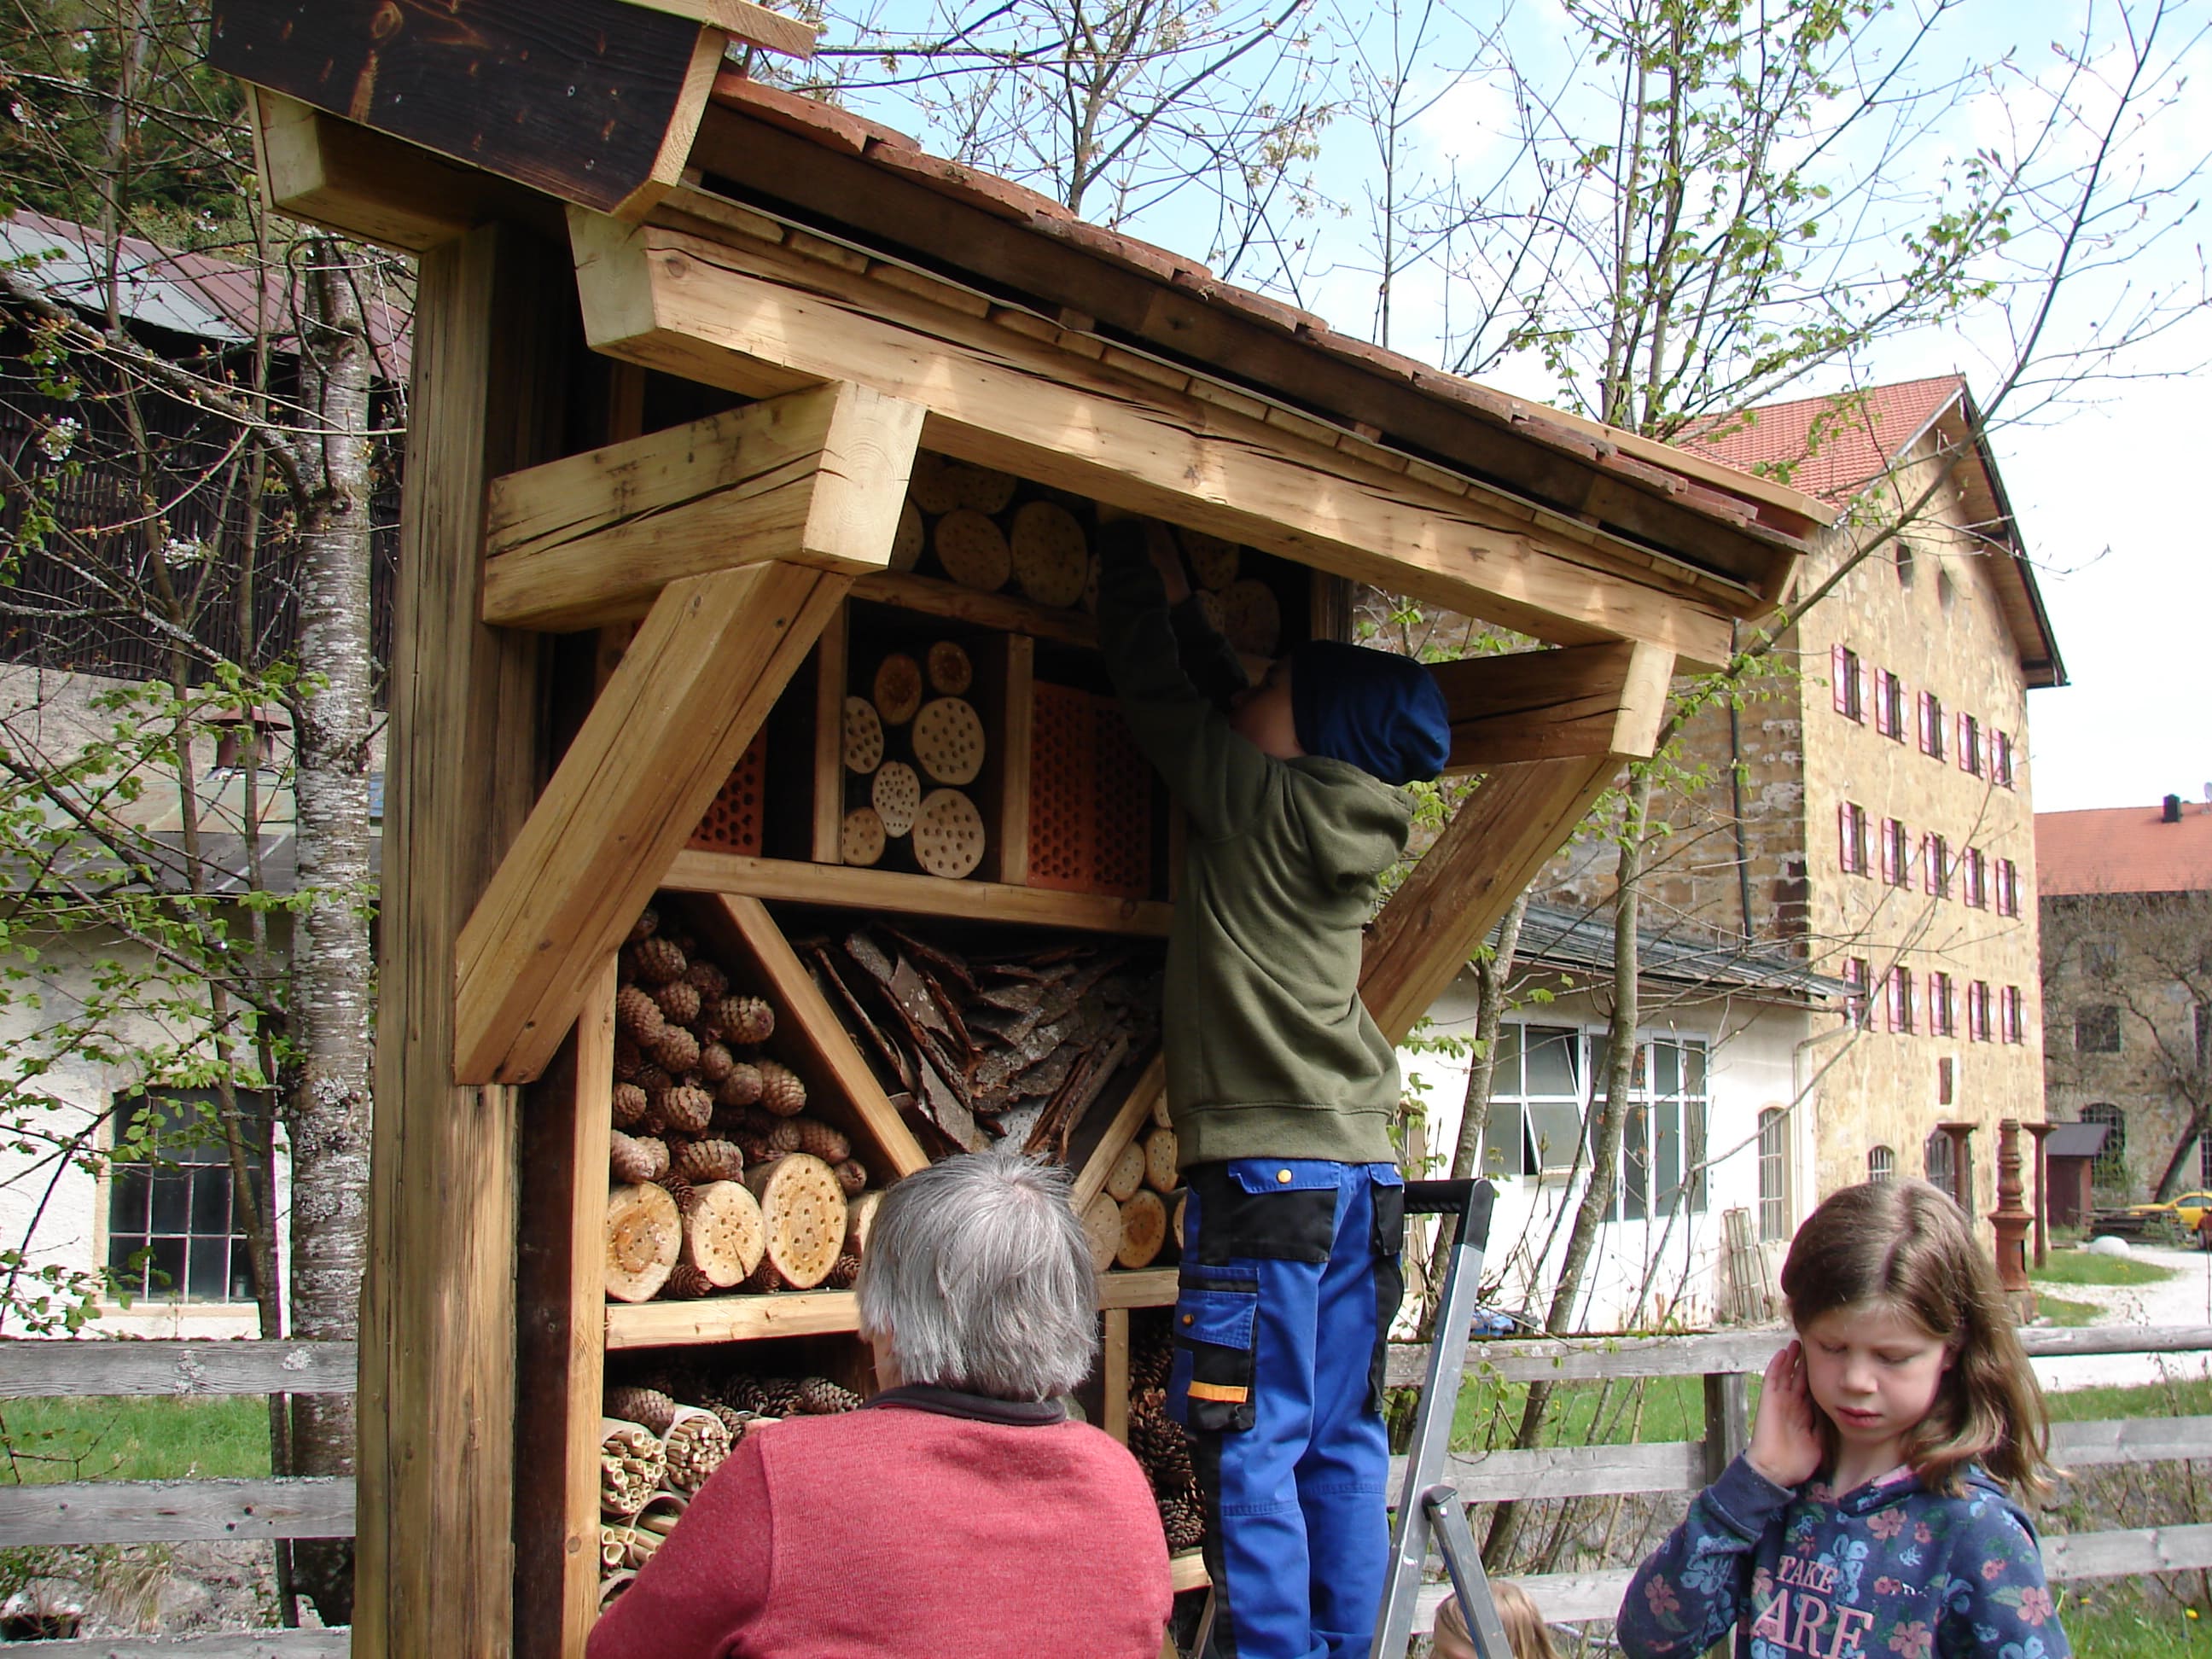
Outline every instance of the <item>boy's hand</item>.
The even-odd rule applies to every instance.
[[[1778,1486],[1796,1487],[1809,1480],[1818,1470],[1824,1453],[1817,1413],[1807,1384],[1802,1344],[1794,1340],[1774,1356],[1766,1368],[1758,1410],[1747,1455],[1753,1468]]]
[[[1161,576],[1170,605],[1178,605],[1189,597],[1191,591],[1180,550],[1173,533],[1162,526],[1155,526],[1148,538],[1149,550],[1152,563]]]

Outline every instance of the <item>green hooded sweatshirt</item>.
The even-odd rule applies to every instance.
[[[1164,776],[1188,818],[1185,855],[1168,947],[1163,1026],[1170,1106],[1182,1165],[1247,1158],[1312,1158],[1354,1163],[1393,1162],[1388,1126],[1401,1094],[1396,1056],[1358,995],[1364,927],[1372,915],[1380,875],[1405,848],[1413,811],[1407,794],[1350,763],[1320,757],[1274,760],[1238,735],[1194,680],[1194,672],[1226,688],[1244,684],[1242,668],[1192,602],[1170,611],[1158,573],[1139,555],[1103,560],[1098,613],[1100,645],[1136,742]]]

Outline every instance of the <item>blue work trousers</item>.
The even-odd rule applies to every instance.
[[[1205,1558],[1217,1595],[1212,1654],[1231,1659],[1363,1659],[1368,1651],[1389,1566],[1386,1431],[1380,1411],[1384,1340],[1402,1296],[1403,1192],[1395,1165],[1249,1158],[1189,1169],[1169,1409],[1190,1431],[1206,1513]]]

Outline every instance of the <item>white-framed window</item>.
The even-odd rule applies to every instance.
[[[1778,1108],[1762,1109],[1758,1118],[1759,1175],[1759,1237],[1764,1242],[1781,1241],[1790,1237],[1789,1213],[1788,1114]]]
[[[114,1109],[107,1205],[108,1268],[117,1282],[139,1299],[209,1303],[253,1300],[250,1259],[227,1149],[216,1119],[216,1097],[209,1091],[172,1090],[118,1099]],[[248,1139],[267,1134],[267,1118],[254,1097],[240,1097],[252,1116]]]
[[[1640,1042],[1632,1076],[1632,1091],[1624,1127],[1619,1217],[1628,1221],[1670,1216],[1686,1205],[1689,1213],[1701,1213],[1705,1206],[1706,1118],[1709,1105],[1705,1044],[1702,1040],[1667,1037]],[[1601,1060],[1604,1039],[1593,1041],[1593,1048]],[[1593,1079],[1602,1079],[1602,1064],[1593,1062]]]
[[[1483,1168],[1492,1175],[1522,1176],[1570,1168],[1576,1163],[1582,1142],[1587,1074],[1582,1034],[1577,1029],[1505,1022],[1499,1028],[1486,1129]]]

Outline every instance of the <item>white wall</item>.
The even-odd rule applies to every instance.
[[[1836,1020],[1799,1009],[1736,999],[1668,1007],[1641,1036],[1703,1038],[1708,1046],[1707,1196],[1702,1210],[1602,1224],[1584,1275],[1583,1329],[1604,1331],[1706,1326],[1712,1322],[1723,1211],[1745,1207],[1756,1233],[1759,1200],[1757,1121],[1762,1109],[1790,1106],[1818,1068],[1819,1045],[1800,1046]],[[1499,1194],[1486,1263],[1485,1283],[1501,1280],[1492,1304],[1540,1320],[1547,1308],[1585,1176],[1494,1176]],[[1400,1050],[1410,1090],[1424,1086],[1433,1174],[1444,1175],[1459,1132],[1469,1060],[1412,1047]],[[1809,1094],[1790,1115],[1789,1231],[1811,1206],[1814,1095]],[[1571,991],[1546,1005],[1515,1009],[1507,1018],[1534,1024],[1603,1030],[1606,1018],[1588,991]],[[1474,1007],[1472,980],[1464,976],[1431,1010],[1428,1035],[1472,1037]]]

